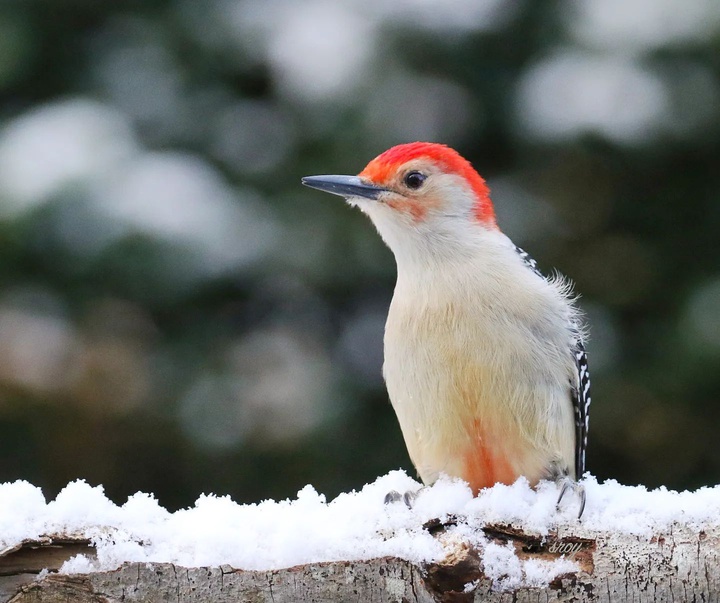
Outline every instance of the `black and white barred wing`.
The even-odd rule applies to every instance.
[[[536,261],[525,251],[519,247],[515,246],[516,251],[527,267],[531,269],[534,273],[543,278],[546,278],[539,269]]]
[[[585,471],[586,463],[586,452],[588,440],[589,416],[589,409],[591,401],[590,390],[590,379],[586,352],[582,343],[578,341],[575,351],[575,357],[578,374],[578,383],[572,390],[572,400],[575,416],[576,440],[576,457],[575,461],[576,479],[580,479]]]

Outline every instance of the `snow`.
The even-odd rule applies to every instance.
[[[24,481],[0,484],[0,554],[27,539],[59,534],[92,539],[98,559],[78,555],[65,563],[61,572],[74,573],[115,569],[125,562],[165,562],[190,567],[227,565],[246,570],[269,570],[310,563],[343,560],[349,561],[394,556],[418,563],[441,560],[465,542],[480,548],[485,573],[497,589],[547,585],[557,575],[578,570],[572,561],[562,556],[553,561],[518,558],[512,545],[487,540],[480,528],[487,524],[508,524],[532,534],[548,535],[551,530],[568,527],[590,534],[609,530],[647,539],[680,524],[697,531],[720,522],[720,486],[685,492],[622,485],[612,480],[600,483],[590,475],[583,480],[588,503],[582,520],[577,520],[578,498],[568,494],[557,511],[558,488],[554,483],[543,483],[533,490],[523,478],[512,485],[496,485],[474,498],[464,482],[446,479],[420,491],[412,510],[401,503],[386,505],[383,498],[388,491],[417,490],[421,486],[402,471],[393,471],[356,492],[344,493],[329,502],[310,485],[299,491],[295,499],[241,505],[224,496],[202,495],[193,507],[169,513],[150,494],[136,493],[119,507],[105,496],[102,486],[91,486],[83,481],[70,482],[54,500],[47,502],[40,489]],[[437,538],[423,527],[427,520],[461,518]],[[476,586],[470,582],[465,588],[470,591]]]
[[[551,562],[533,559],[521,560],[516,556],[514,546],[510,543],[503,545],[492,542],[485,544],[483,555],[484,574],[493,582],[495,588],[499,590],[512,590],[524,586],[545,586],[557,575],[577,571],[577,566],[571,561],[563,557]]]

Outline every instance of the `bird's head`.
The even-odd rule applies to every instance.
[[[437,143],[416,142],[394,146],[372,160],[357,177],[333,175],[304,177],[302,181],[307,186],[345,197],[349,203],[356,205],[370,217],[387,243],[397,255],[398,248],[420,244],[424,247],[453,240],[475,230],[496,229],[495,216],[487,184],[466,159],[449,147]]]

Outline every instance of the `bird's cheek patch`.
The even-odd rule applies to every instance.
[[[427,209],[422,202],[412,199],[391,199],[386,202],[386,205],[394,210],[408,215],[416,222],[421,222],[425,220],[427,213]]]

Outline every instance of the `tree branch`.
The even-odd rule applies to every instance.
[[[87,554],[93,550],[88,541],[58,537],[26,542],[0,556],[0,603],[48,603],[75,601],[80,603],[151,602],[169,601],[225,603],[243,601],[293,602],[298,601],[390,601],[425,602],[515,601],[519,603],[542,600],[577,601],[603,601],[716,600],[720,592],[720,529],[700,531],[677,525],[667,534],[658,534],[650,539],[624,534],[587,534],[580,526],[572,533],[542,537],[499,524],[482,528],[488,542],[512,546],[519,560],[551,561],[564,555],[576,563],[577,570],[557,577],[543,588],[520,585],[509,591],[498,590],[498,576],[487,576],[482,549],[456,542],[442,562],[419,565],[395,558],[317,563],[270,571],[244,571],[228,567],[186,568],[168,564],[129,563],[116,570],[77,575],[48,573],[38,579],[37,573],[43,568],[57,569],[64,560],[80,552]],[[443,533],[440,524],[428,528]]]

